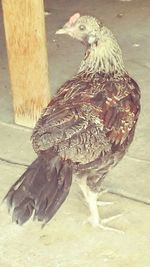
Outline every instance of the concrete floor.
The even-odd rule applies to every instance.
[[[42,230],[39,224],[31,221],[22,227],[12,224],[4,204],[0,208],[0,267],[25,267],[29,266],[62,267],[126,267],[150,267],[150,206],[150,188],[149,184],[150,170],[150,137],[149,133],[150,95],[149,85],[150,77],[150,34],[149,30],[150,20],[150,0],[143,0],[121,1],[117,0],[85,1],[61,0],[50,1],[46,0],[45,8],[50,14],[46,18],[47,39],[50,68],[51,86],[53,93],[61,84],[75,73],[83,55],[83,48],[80,43],[66,37],[54,36],[55,31],[62,26],[69,16],[78,11],[82,14],[91,14],[100,18],[111,28],[117,37],[122,48],[127,69],[140,86],[142,94],[142,110],[134,141],[128,153],[122,161],[110,174],[102,185],[111,192],[103,196],[104,200],[114,201],[114,205],[101,208],[101,213],[104,218],[121,212],[123,216],[110,224],[126,232],[121,234],[94,229],[89,225],[82,224],[88,215],[88,211],[78,187],[74,184],[68,199],[51,222]],[[6,53],[2,20],[2,12],[0,8],[0,83],[1,87],[0,94],[0,183],[0,199],[2,199],[10,186],[22,173],[27,165],[35,158],[30,142],[31,130],[13,125],[13,115]]]

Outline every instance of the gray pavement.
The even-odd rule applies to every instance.
[[[115,33],[122,48],[127,69],[140,86],[142,94],[142,109],[134,141],[125,157],[117,167],[112,171],[104,182],[103,187],[108,189],[109,193],[101,197],[105,200],[115,202],[112,206],[103,207],[100,211],[103,217],[108,217],[114,214],[123,213],[122,217],[110,224],[123,230],[125,234],[121,234],[95,229],[82,223],[88,215],[88,209],[77,185],[73,184],[69,197],[52,221],[42,230],[37,222],[30,221],[22,227],[12,224],[5,205],[0,206],[0,266],[7,267],[43,266],[48,267],[92,267],[150,267],[150,261],[150,182],[150,137],[149,133],[150,95],[149,85],[150,77],[150,33],[149,29],[150,21],[150,0],[143,0],[121,1],[117,0],[85,1],[62,0],[50,1],[46,0],[45,9],[50,13],[46,18],[47,40],[50,69],[51,86],[53,94],[62,83],[73,75],[77,69],[84,52],[83,47],[77,42],[66,37],[54,36],[55,31],[62,26],[69,16],[78,11],[82,14],[90,14],[102,19]],[[7,62],[3,29],[2,24],[2,17],[0,16],[0,118],[0,200],[4,197],[10,185],[21,175],[25,168],[35,157],[30,141],[31,130],[14,125]]]

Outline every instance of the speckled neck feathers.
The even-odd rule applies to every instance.
[[[105,27],[103,27],[103,28],[97,37],[97,41],[90,45],[87,50],[84,58],[80,65],[79,72],[83,71],[90,72],[101,72],[110,74],[118,76],[122,76],[125,72],[126,73],[123,62],[121,49],[120,48],[115,38],[111,32],[110,30]]]

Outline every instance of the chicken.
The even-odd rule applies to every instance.
[[[121,50],[116,40],[111,31],[95,18],[90,16],[81,16],[76,12],[62,28],[55,33],[60,34],[66,34],[82,42],[86,46],[86,51],[78,72],[73,78],[62,85],[45,110],[44,110],[33,131],[32,138],[33,147],[38,156],[36,160],[32,163],[21,177],[10,189],[5,198],[10,209],[12,208],[12,216],[14,221],[19,224],[23,224],[32,216],[39,221],[42,221],[44,225],[51,219],[65,200],[69,192],[73,180],[76,179],[82,190],[89,207],[91,215],[89,220],[93,226],[99,226],[104,229],[109,229],[104,220],[99,216],[97,199],[100,191],[102,181],[110,170],[113,167],[122,159],[133,139],[134,133],[140,110],[140,91],[138,85],[129,75],[124,66],[122,56]]]

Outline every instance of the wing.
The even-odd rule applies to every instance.
[[[93,107],[88,103],[78,103],[70,105],[64,105],[50,112],[50,107],[47,108],[38,122],[34,130],[32,137],[33,147],[37,153],[48,150],[48,149],[52,149],[58,152],[60,156],[71,160],[74,162],[79,162],[83,164],[93,161],[99,157],[99,155],[109,150],[110,146],[103,131],[103,126],[100,120],[96,121],[95,116],[92,111]]]
[[[136,84],[134,80],[129,77],[118,82],[110,82],[106,83],[105,87],[103,92],[99,92],[92,101],[95,106],[101,106],[99,113],[99,117],[102,121],[106,130],[106,135],[109,139],[112,144],[123,144],[125,140],[129,138],[131,131],[133,134],[135,127],[139,115],[140,109],[140,93],[138,85]]]
[[[139,89],[136,83],[128,77],[127,80],[123,79],[122,81],[108,81],[104,84],[100,83],[100,89],[96,88],[95,93],[92,85],[85,90],[85,83],[82,90],[82,85],[77,84],[76,88],[72,90],[72,80],[69,88],[68,83],[57,95],[50,103],[37,123],[32,136],[33,147],[37,153],[51,149],[58,152],[63,158],[71,159],[74,162],[79,162],[83,164],[93,161],[105,153],[114,149],[114,145],[123,145],[123,150],[126,146],[125,141],[129,139],[128,144],[132,142],[131,133],[134,133],[135,126],[137,121],[140,108],[139,101]]]
[[[67,106],[65,105],[56,110],[52,108],[52,110],[48,107],[45,111],[42,116],[39,120],[33,132],[32,139],[34,148],[36,152],[43,151],[53,147],[57,147],[59,143],[68,139],[78,132],[83,131],[81,130],[86,129],[88,123],[82,115],[78,116],[79,108],[78,106],[78,113],[76,109],[76,108],[69,105]]]

